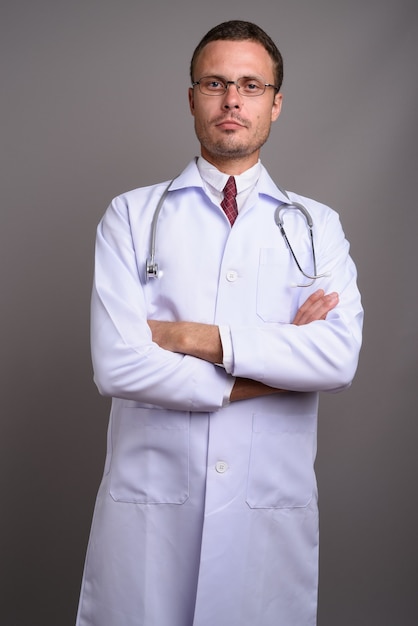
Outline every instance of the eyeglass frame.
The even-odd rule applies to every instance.
[[[240,77],[235,81],[225,79],[216,75],[212,76],[202,76],[198,81],[192,81],[192,87],[198,86],[199,90],[202,95],[211,96],[222,96],[226,94],[229,86],[231,85],[235,85],[238,93],[244,97],[258,97],[264,95],[267,87],[272,87],[277,94],[279,92],[280,88],[272,84],[266,83],[261,83],[264,89],[261,93],[255,94],[245,94],[240,91],[241,87],[237,82],[243,80],[241,79],[255,80],[259,83],[259,80],[244,76]],[[200,82],[205,78],[215,78],[224,85],[224,91],[221,93],[206,93],[201,90],[201,86]]]

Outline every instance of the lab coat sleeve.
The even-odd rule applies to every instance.
[[[169,409],[193,411],[212,411],[222,407],[226,390],[230,388],[232,378],[221,368],[199,359],[170,352],[161,348],[152,341],[152,335],[147,322],[147,309],[139,274],[127,208],[119,197],[110,206],[97,229],[95,257],[95,268],[91,307],[91,344],[94,379],[101,394],[135,401]]]
[[[362,338],[363,311],[356,280],[357,274],[355,266],[349,254],[349,245],[344,235],[337,213],[330,211],[317,243],[318,268],[330,275],[318,280],[310,289],[293,287],[299,290],[298,307],[318,288],[324,289],[326,294],[335,291],[339,294],[339,305],[328,314],[326,319],[299,326],[288,323],[267,323],[254,328],[248,328],[231,325],[230,332],[233,354],[233,365],[229,370],[233,375],[258,380],[272,387],[295,391],[337,391],[348,387],[351,383],[357,367]]]

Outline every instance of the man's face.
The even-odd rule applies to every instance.
[[[189,101],[191,112],[195,119],[195,131],[201,145],[201,155],[221,170],[230,173],[239,173],[257,163],[261,146],[265,143],[269,135],[271,123],[277,119],[280,113],[282,98],[281,94],[276,94],[273,88],[268,87],[262,95],[254,97],[241,96],[235,85],[229,85],[225,94],[213,96],[201,94],[197,85],[189,90]],[[256,78],[264,83],[274,84],[273,63],[268,53],[260,43],[252,41],[213,41],[204,47],[197,59],[194,70],[194,80],[199,81],[202,77],[213,76],[229,81],[235,81],[242,77]],[[235,171],[231,171],[232,163]]]

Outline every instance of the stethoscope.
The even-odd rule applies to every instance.
[[[324,277],[329,276],[329,273],[318,274],[317,269],[313,233],[313,220],[308,210],[302,204],[295,202],[291,202],[287,192],[281,189],[282,193],[289,199],[289,202],[281,204],[275,209],[274,219],[299,270],[303,276],[309,280],[307,283],[294,285],[300,287],[309,287],[318,279]],[[311,244],[313,273],[309,274],[303,270],[290,243],[284,228],[283,218],[281,214],[283,210],[298,210],[304,217],[307,224]],[[146,271],[145,276],[147,281],[152,278],[159,278],[159,266],[156,260],[156,241],[158,221],[160,213],[167,195],[173,182],[172,180],[165,189],[158,203],[154,213],[151,226],[150,253],[146,263]]]
[[[301,203],[295,202],[289,202],[278,206],[275,211],[274,218],[275,222],[279,229],[299,270],[303,276],[310,280],[309,282],[302,284],[296,284],[297,287],[310,287],[317,279],[329,276],[329,272],[318,274],[317,269],[315,250],[313,232],[313,220],[308,210]],[[284,228],[283,219],[281,216],[281,212],[289,209],[299,211],[304,217],[307,224],[311,246],[312,259],[313,275],[309,274],[303,270],[290,243]],[[280,188],[283,194],[290,200],[290,199],[286,191]]]

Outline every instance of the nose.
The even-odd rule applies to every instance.
[[[239,92],[238,86],[232,81],[227,82],[227,88],[223,98],[222,106],[226,109],[230,109],[234,108],[239,109],[242,105],[242,101],[241,96]]]

